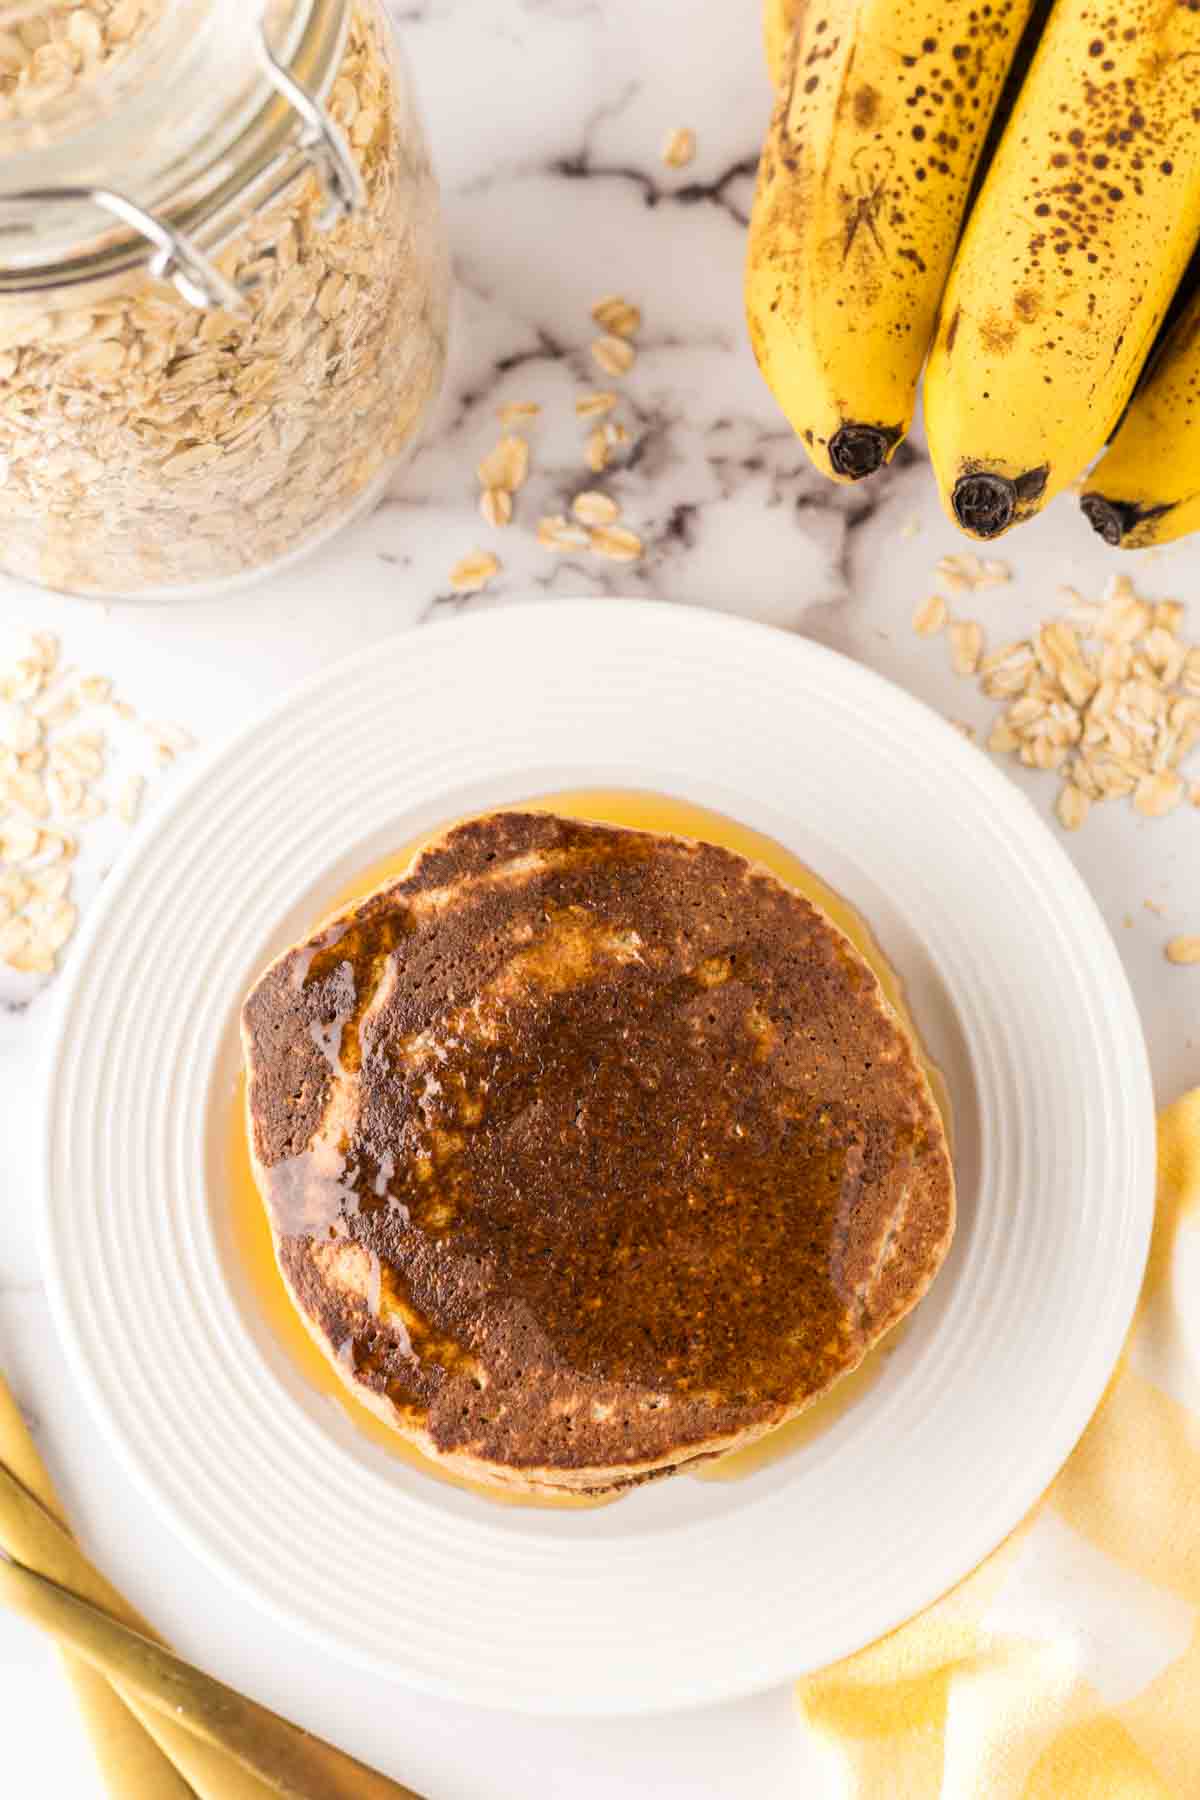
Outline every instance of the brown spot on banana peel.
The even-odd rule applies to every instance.
[[[947,329],[945,344],[946,353],[948,357],[953,351],[957,336],[961,317],[961,307],[956,307]]]
[[[879,109],[879,95],[876,89],[865,83],[856,90],[853,97],[852,106],[854,121],[859,127],[866,129],[873,125],[877,117]]]
[[[1008,352],[1016,341],[1017,327],[1013,320],[994,310],[979,321],[979,338],[984,349],[991,355],[1001,356]]]
[[[998,536],[1032,510],[1045,491],[1049,474],[1048,465],[1042,465],[1011,479],[984,469],[975,469],[962,474],[956,482],[951,497],[952,508],[957,522],[964,531],[977,538],[988,539]]]

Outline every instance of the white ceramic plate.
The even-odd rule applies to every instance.
[[[113,874],[72,958],[48,1079],[46,1265],[58,1321],[76,1377],[130,1471],[219,1576],[333,1653],[425,1689],[481,1703],[548,1712],[622,1713],[698,1703],[764,1687],[854,1650],[920,1608],[962,1576],[1007,1534],[1059,1469],[1097,1403],[1129,1323],[1147,1250],[1153,1202],[1153,1112],[1145,1052],[1127,983],[1095,906],[1051,835],[992,762],[927,710],[868,671],[805,641],[714,614],[609,600],[505,610],[376,645],[310,683],[212,757]],[[236,1010],[253,975],[357,871],[438,821],[523,796],[594,785],[661,789],[726,812],[783,840],[864,911],[905,980],[924,1038],[949,1075],[958,1137],[959,1229],[951,1258],[874,1385],[812,1442],[736,1484],[674,1478],[596,1512],[501,1509],[425,1478],[355,1432],[333,1402],[309,1388],[260,1318],[230,1242],[222,1153],[236,1054]]]

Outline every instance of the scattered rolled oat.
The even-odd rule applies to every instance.
[[[627,374],[635,361],[635,350],[633,345],[624,338],[610,334],[600,337],[591,344],[591,354],[598,367],[607,375],[615,377]]]
[[[609,440],[605,429],[601,427],[589,434],[585,448],[585,455],[588,466],[594,473],[601,473],[607,468],[610,458],[610,449]]]
[[[1165,945],[1165,955],[1170,962],[1179,965],[1190,965],[1200,963],[1200,935],[1188,935],[1173,938]]]
[[[992,559],[981,559],[971,551],[944,556],[937,563],[936,572],[943,585],[952,593],[972,591],[1006,585],[1011,579],[1011,570],[1005,562]]]
[[[944,597],[937,593],[932,593],[913,611],[912,628],[919,636],[934,636],[943,629],[947,620],[947,606]]]
[[[625,426],[618,421],[607,420],[601,428],[610,450],[625,445],[629,440],[629,433]]]
[[[519,488],[527,477],[529,462],[529,445],[525,438],[515,434],[505,436],[479,463],[477,471],[479,481],[483,488],[502,488],[512,492]]]
[[[662,160],[667,167],[682,168],[691,163],[694,158],[696,149],[696,139],[693,131],[686,127],[679,127],[672,130],[665,141],[662,153]]]
[[[485,487],[480,496],[480,511],[485,521],[493,527],[504,527],[510,523],[513,515],[513,500],[511,492],[503,487]]]
[[[1135,788],[1133,803],[1138,810],[1149,817],[1161,817],[1175,808],[1183,798],[1183,783],[1177,774],[1164,770],[1143,776]]]
[[[577,397],[575,404],[576,414],[581,417],[591,417],[606,414],[615,406],[617,399],[616,393],[602,390],[589,392]]]
[[[954,672],[960,675],[972,675],[977,671],[983,649],[983,628],[975,621],[952,621],[948,628],[951,662]]]
[[[78,920],[70,889],[77,838],[55,820],[82,827],[108,810],[104,795],[92,784],[105,770],[110,745],[103,730],[87,727],[64,734],[60,728],[92,710],[115,711],[109,678],[90,674],[72,682],[73,670],[59,666],[59,646],[52,633],[37,633],[31,653],[0,672],[0,696],[6,704],[0,760],[0,959],[19,972],[50,975]],[[194,743],[190,733],[173,724],[147,726],[152,746],[170,759]],[[117,806],[121,816],[133,820],[144,781],[135,774],[128,779]],[[119,717],[133,719],[133,709],[123,704]]]
[[[583,524],[590,526],[600,526],[614,523],[619,517],[619,506],[608,494],[595,490],[585,490],[574,497],[571,509],[574,517]]]
[[[468,594],[481,592],[499,572],[501,565],[495,556],[487,552],[475,551],[455,564],[450,573],[451,588],[455,593]]]
[[[1140,813],[1157,819],[1174,810],[1186,798],[1200,806],[1200,782],[1186,783],[1179,770],[1184,759],[1200,742],[1200,645],[1189,645],[1179,634],[1185,616],[1180,601],[1149,602],[1138,596],[1128,575],[1116,575],[1098,601],[1085,600],[1074,588],[1062,587],[1054,594],[1060,613],[1044,621],[1030,636],[973,660],[975,625],[961,620],[949,624],[952,661],[958,673],[978,675],[983,694],[1007,703],[988,734],[988,747],[999,754],[1015,754],[1026,767],[1059,772],[1064,783],[1057,809],[1061,823],[1072,830],[1082,823],[1090,803],[1130,797]],[[968,554],[944,559],[937,569],[943,585],[959,591],[991,580],[991,566]],[[931,599],[918,608],[912,624],[937,615]]]
[[[967,591],[971,584],[960,568],[960,558],[956,556],[947,556],[940,559],[935,570],[938,577],[951,594]]]
[[[643,549],[642,541],[635,533],[621,526],[602,526],[591,530],[589,536],[589,547],[594,553],[614,561],[627,562],[635,561],[642,555]]]
[[[1091,803],[1089,796],[1077,786],[1067,781],[1060,789],[1056,804],[1057,815],[1064,828],[1068,830],[1075,830],[1081,827],[1087,818]]]
[[[118,795],[117,810],[120,817],[126,824],[131,825],[135,823],[139,813],[144,789],[144,781],[141,776],[133,775],[126,782]]]
[[[618,295],[605,296],[590,309],[593,320],[604,331],[621,339],[628,339],[635,335],[641,326],[641,314],[639,308]]]
[[[501,423],[505,425],[516,423],[523,419],[534,417],[541,413],[541,405],[533,402],[511,402],[497,408],[497,415]]]
[[[574,525],[563,515],[550,515],[539,519],[537,530],[537,541],[542,548],[560,552],[588,548],[589,540],[588,532],[583,526]]]
[[[0,793],[9,806],[18,808],[36,819],[47,819],[50,810],[44,784],[40,775],[19,768],[7,777],[0,789]]]
[[[41,842],[41,834],[36,823],[30,820],[18,818],[9,818],[0,825],[0,864],[21,864],[29,861],[37,855]]]

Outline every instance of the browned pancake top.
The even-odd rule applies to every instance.
[[[620,1467],[769,1422],[830,1383],[922,1292],[950,1240],[954,1194],[943,1130],[910,1047],[863,960],[822,914],[763,870],[718,847],[533,814],[502,813],[459,826],[424,853],[409,876],[365,901],[269,968],[244,1008],[253,1144],[285,1274],[320,1334],[359,1379],[428,1431],[437,1447],[514,1467]]]

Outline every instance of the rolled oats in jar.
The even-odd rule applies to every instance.
[[[437,192],[416,107],[381,0],[276,0],[264,18],[242,0],[84,0],[80,6],[16,7],[17,23],[0,24],[0,144],[6,147],[0,214],[0,564],[12,573],[64,591],[161,599],[219,588],[265,571],[317,542],[372,501],[415,441],[436,397],[445,361],[447,271]]]

